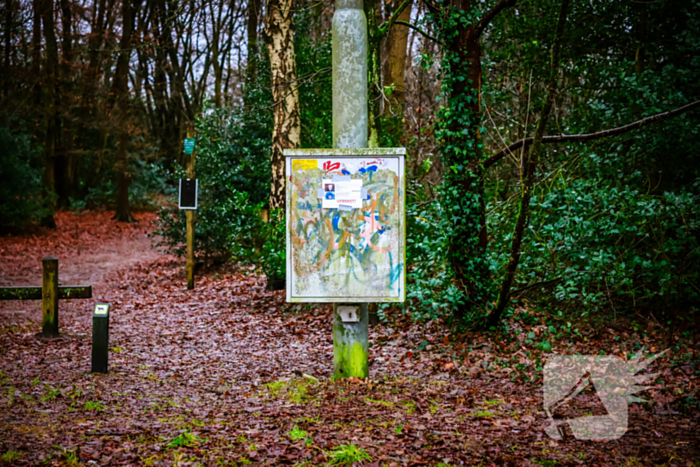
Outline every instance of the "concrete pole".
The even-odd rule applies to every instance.
[[[333,147],[338,148],[366,148],[368,143],[368,115],[367,86],[368,78],[367,59],[368,47],[367,24],[362,0],[335,0],[335,12],[332,23],[333,95]],[[353,377],[368,378],[368,304],[334,303],[334,321],[333,330],[334,352],[334,375],[336,379]],[[338,306],[357,306],[359,322],[343,322],[338,312]]]
[[[332,25],[333,99],[333,147],[338,148],[366,148],[368,141],[367,131],[368,125],[368,114],[367,89],[368,75],[367,60],[368,46],[367,25],[362,0],[336,0]]]

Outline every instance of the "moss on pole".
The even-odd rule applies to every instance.
[[[351,323],[342,322],[340,315],[337,310],[338,304],[334,304],[334,319],[333,328],[334,350],[334,378],[339,379],[353,377],[365,378],[369,376],[368,367],[368,303],[357,304],[359,308],[359,321]]]

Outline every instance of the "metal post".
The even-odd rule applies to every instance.
[[[92,357],[91,372],[100,373],[108,373],[109,332],[109,317],[110,305],[105,303],[97,303],[93,315],[93,330]]]
[[[332,25],[333,91],[333,144],[335,148],[366,148],[368,141],[367,135],[368,117],[367,84],[368,79],[367,56],[368,47],[367,26],[362,0],[336,0]],[[334,323],[333,330],[334,352],[334,378],[358,377],[365,379],[368,375],[368,304],[350,304],[334,303]],[[339,312],[339,307],[356,307],[357,311],[356,321],[344,321]]]
[[[45,336],[58,336],[59,330],[58,297],[59,292],[58,287],[58,258],[51,256],[47,256],[42,261],[42,334]]]

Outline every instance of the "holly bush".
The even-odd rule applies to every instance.
[[[198,256],[206,255],[227,259],[231,254],[231,242],[251,242],[251,232],[260,231],[261,209],[267,203],[269,172],[267,129],[261,122],[247,120],[250,115],[219,109],[209,109],[196,123],[196,160],[195,172],[198,183],[198,205],[195,224],[195,251]],[[161,208],[154,236],[161,236],[158,246],[164,247],[181,257],[186,253],[185,238],[185,213],[174,203]],[[173,177],[173,183],[187,175],[183,167],[176,167]]]

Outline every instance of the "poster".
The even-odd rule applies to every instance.
[[[293,302],[398,302],[405,300],[405,277],[404,160],[405,148],[379,149],[305,150],[285,150],[287,183],[287,300]]]
[[[339,180],[335,181],[332,179],[323,179],[322,182],[323,191],[322,208],[327,209],[335,208],[336,209],[357,209],[362,208],[362,193],[363,183],[362,179]]]

